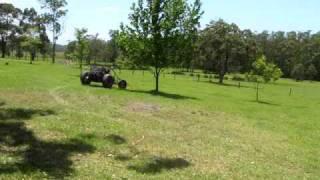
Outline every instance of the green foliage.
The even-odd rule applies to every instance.
[[[297,64],[293,69],[291,75],[291,76],[297,80],[297,81],[301,80],[304,80],[305,76],[305,69],[303,64]]]
[[[270,82],[271,80],[276,81],[280,79],[280,78],[283,74],[281,70],[274,64],[272,63],[268,63],[265,56],[263,56],[259,58],[253,63],[253,69],[251,74],[257,75],[262,77],[265,83],[266,82]]]
[[[77,43],[76,41],[72,41],[68,43],[66,49],[64,53],[64,57],[69,60],[76,60],[75,51],[76,51]]]
[[[116,32],[111,30],[110,35],[111,35],[111,39],[107,41],[103,40],[98,37],[98,34],[94,35],[86,35],[87,37],[88,47],[88,51],[83,59],[86,60],[87,64],[107,63],[107,62],[111,63],[115,63],[116,60],[119,56],[119,50],[116,44],[115,40],[115,36]],[[65,58],[70,60],[77,59],[76,54],[76,47],[77,43],[76,41],[72,41],[68,43],[66,50],[64,53]]]
[[[316,76],[318,73],[317,69],[316,68],[313,64],[310,64],[305,73],[307,78],[310,80],[314,80]]]
[[[53,46],[52,51],[52,62],[55,63],[56,47],[56,42],[61,34],[62,26],[60,22],[62,17],[66,16],[66,15],[68,11],[65,9],[64,9],[67,5],[67,1],[65,0],[39,0],[42,5],[41,8],[47,10],[46,14],[45,12],[43,16],[43,17],[45,21],[49,27],[52,33],[52,41]]]
[[[254,74],[253,72],[249,72],[251,73],[246,73],[245,75],[245,79],[249,82],[259,82],[259,76]]]
[[[234,74],[232,78],[232,80],[237,81],[245,81],[246,79],[246,78],[239,74]]]
[[[5,58],[7,51],[8,41],[12,40],[13,36],[14,38],[17,32],[18,28],[18,27],[14,22],[18,17],[21,12],[21,10],[17,8],[15,8],[12,4],[4,3],[0,3],[0,42],[2,54],[2,58]]]
[[[236,63],[238,57],[236,57],[236,53],[235,49],[238,47],[241,42],[240,29],[236,24],[229,24],[224,21],[220,19],[219,21],[213,21],[202,31],[199,46],[202,56],[208,61],[212,61],[211,64],[213,64],[215,68],[219,75],[219,83],[223,83],[224,78],[225,74],[227,74],[229,70],[230,64]]]
[[[117,36],[117,42],[122,52],[123,56],[132,61],[138,66],[148,66],[153,68],[153,73],[156,80],[156,86],[155,90],[159,92],[159,77],[162,69],[171,64],[176,64],[175,59],[177,59],[177,53],[182,54],[182,50],[186,54],[188,47],[194,46],[201,15],[201,4],[199,0],[195,0],[194,5],[189,5],[186,0],[158,0],[152,1],[142,0],[138,0],[138,2],[133,4],[131,8],[132,12],[129,16],[130,24],[126,26],[121,25],[121,30]]]
[[[76,29],[75,32],[76,39],[77,41],[75,51],[75,56],[79,61],[79,63],[81,71],[82,71],[83,60],[88,56],[89,52],[89,45],[87,33],[87,29],[81,28],[83,29]]]

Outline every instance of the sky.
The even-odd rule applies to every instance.
[[[260,32],[264,30],[273,31],[305,31],[310,30],[314,32],[320,31],[320,21],[318,13],[320,10],[320,0],[202,0],[203,6],[204,14],[201,20],[201,28],[203,28],[212,20],[217,20],[221,18],[230,23],[236,23],[242,29],[250,29],[254,31]],[[64,28],[62,36],[58,40],[58,44],[65,44],[74,39],[74,32],[75,28],[87,28],[90,34],[94,34],[98,33],[100,38],[105,39],[109,38],[108,34],[110,30],[118,29],[121,22],[127,23],[130,10],[131,4],[138,0],[67,0],[68,4],[67,8],[68,12],[67,16],[63,19]],[[0,2],[8,2],[13,4],[17,7],[23,9],[33,7],[39,11],[41,11],[40,5],[38,0],[0,0]]]

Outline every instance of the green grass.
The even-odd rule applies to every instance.
[[[208,82],[208,79],[202,78],[200,82],[195,81],[189,76],[175,76],[167,74],[161,78],[161,92],[158,96],[151,93],[155,83],[150,73],[145,73],[144,77],[141,72],[122,71],[120,76],[129,82],[128,90],[120,90],[116,88],[109,90],[101,88],[99,83],[92,86],[81,86],[79,80],[79,69],[73,66],[56,65],[41,63],[31,65],[23,61],[10,61],[8,66],[4,66],[4,60],[0,63],[0,179],[34,179],[51,178],[60,179],[64,178],[73,179],[173,179],[320,179],[320,119],[320,83],[312,82],[296,82],[289,80],[282,80],[274,84],[261,84],[260,102],[255,102],[255,84],[243,82],[240,89],[237,82],[229,81],[223,86]],[[290,87],[294,93],[289,97]]]

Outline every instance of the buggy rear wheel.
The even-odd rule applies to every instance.
[[[112,88],[113,85],[115,81],[114,77],[109,74],[108,74],[104,76],[103,79],[102,83],[104,88]]]

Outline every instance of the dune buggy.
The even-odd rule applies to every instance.
[[[115,72],[113,68],[96,65],[94,65],[90,67],[90,70],[85,72],[81,73],[80,78],[82,85],[90,85],[92,81],[93,82],[102,83],[103,87],[106,88],[112,88],[114,84],[117,84],[120,89],[126,89],[127,87],[127,82],[124,80],[120,79],[116,72]],[[113,75],[111,73],[112,71]]]

